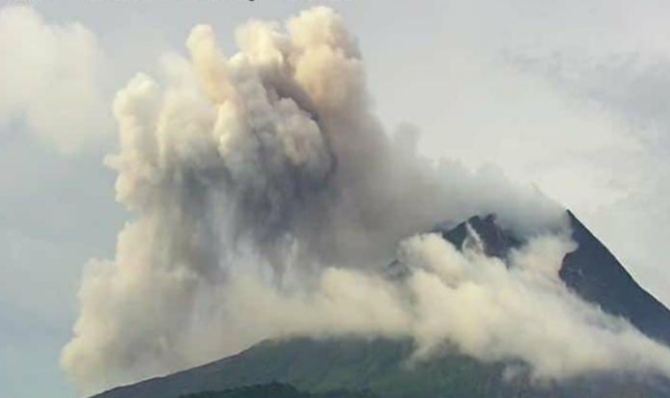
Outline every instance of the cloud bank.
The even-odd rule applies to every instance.
[[[303,12],[285,24],[251,21],[235,31],[239,51],[228,58],[217,44],[211,26],[195,26],[187,41],[189,59],[173,53],[163,58],[164,76],[161,82],[141,73],[116,95],[113,108],[119,128],[120,152],[107,157],[107,164],[117,172],[116,199],[136,215],[119,234],[115,259],[93,261],[88,265],[79,294],[81,309],[72,340],[63,350],[62,367],[87,392],[185,368],[240,350],[264,338],[350,334],[415,338],[417,361],[441,353],[447,345],[483,360],[523,359],[537,378],[563,378],[589,371],[616,370],[670,373],[670,351],[644,337],[626,322],[609,317],[570,294],[557,276],[562,256],[573,247],[566,237],[563,210],[539,192],[512,184],[493,167],[472,174],[453,162],[432,163],[415,153],[416,134],[406,126],[390,139],[374,115],[366,89],[363,64],[355,39],[348,33],[340,16],[325,7]],[[527,245],[505,261],[484,256],[474,231],[462,253],[435,235],[421,235],[439,221],[460,221],[473,214],[496,213],[502,225],[529,239]],[[411,271],[405,280],[390,280],[383,271],[395,255]]]

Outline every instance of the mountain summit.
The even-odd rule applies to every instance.
[[[530,375],[513,371],[523,368],[523,364],[504,362],[485,363],[454,351],[425,362],[413,363],[411,359],[414,348],[411,339],[364,338],[352,336],[339,338],[321,339],[300,338],[262,342],[236,355],[197,368],[119,388],[100,394],[96,398],[176,398],[203,391],[218,391],[277,382],[293,386],[303,391],[314,393],[337,390],[366,391],[381,398],[494,397],[502,398],[513,397],[617,398],[632,397],[670,397],[670,379],[656,375],[643,376],[609,372],[586,374],[559,382],[535,382]],[[663,344],[670,345],[670,311],[638,285],[617,259],[608,250],[572,213],[568,212],[573,241],[579,246],[564,257],[559,274],[566,286],[583,299],[599,307],[608,314],[626,319],[644,334]],[[490,257],[507,258],[513,250],[523,247],[524,239],[501,227],[493,215],[473,217],[455,226],[438,225],[432,232],[438,233],[460,250],[474,246]],[[390,278],[401,278],[409,272],[400,262],[394,262],[388,268]]]
[[[598,306],[608,314],[625,318],[646,335],[666,345],[670,345],[670,311],[637,283],[610,251],[581,223],[571,211],[567,211],[573,240],[577,245],[577,249],[565,256],[559,274],[564,283],[583,299]],[[444,238],[460,248],[468,244],[469,227],[475,232],[481,241],[485,253],[489,256],[505,258],[511,250],[521,246],[522,240],[509,231],[502,228],[496,223],[494,214],[485,217],[475,216],[451,229],[436,228],[434,232],[439,232]]]

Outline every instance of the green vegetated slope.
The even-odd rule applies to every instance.
[[[570,398],[597,398],[670,397],[667,381],[650,378],[641,379],[619,375],[592,375],[574,380],[564,381],[559,384],[531,382],[527,375],[508,376],[511,364],[496,363],[486,364],[469,357],[454,353],[431,360],[415,362],[411,358],[413,350],[411,341],[382,339],[372,340],[352,338],[340,339],[328,340],[295,339],[287,341],[265,342],[237,357],[221,370],[221,383],[233,384],[243,380],[247,384],[260,383],[274,380],[291,384],[302,390],[314,392],[325,392],[337,389],[358,390],[368,390],[383,398],[432,398],[436,397],[473,398],[537,398],[541,397]]]
[[[667,379],[650,377],[639,378],[617,374],[586,375],[579,379],[544,384],[531,381],[520,364],[484,363],[469,357],[453,353],[428,361],[412,361],[414,349],[410,340],[341,338],[313,340],[300,338],[282,341],[269,341],[261,343],[238,355],[200,367],[168,376],[109,391],[99,396],[106,398],[176,398],[203,391],[207,394],[257,394],[238,396],[262,398],[261,390],[244,390],[245,387],[280,383],[296,390],[278,390],[277,394],[297,394],[295,398],[338,398],[339,396],[320,395],[335,391],[356,393],[362,391],[380,398],[663,398],[670,397],[670,386]],[[215,395],[216,398],[238,397],[237,395]],[[291,395],[275,395],[271,398],[294,397]],[[510,369],[517,369],[516,375],[510,378]],[[209,397],[197,395],[189,398],[202,398]],[[352,398],[350,394],[339,398]]]
[[[292,386],[287,384],[277,383],[268,383],[270,384],[257,385],[219,391],[209,391],[185,395],[180,398],[377,398],[374,394],[369,391],[364,391],[356,392],[341,390],[322,393],[310,393],[299,390]]]
[[[295,339],[287,341],[275,341],[262,343],[231,361],[223,377],[227,384],[242,381],[247,384],[265,382],[269,379],[288,383],[309,391],[320,392],[343,388],[355,390],[368,389],[390,398],[441,394],[447,391],[458,396],[485,397],[496,391],[502,374],[500,365],[483,365],[470,358],[458,355],[446,356],[437,361],[414,363],[410,360],[413,348],[409,340],[389,340],[383,339],[371,340],[351,338],[328,340]]]

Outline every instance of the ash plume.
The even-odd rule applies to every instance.
[[[371,109],[360,51],[339,15],[324,7],[300,13],[284,25],[253,20],[236,30],[238,52],[227,57],[218,45],[211,26],[195,26],[187,41],[189,59],[171,53],[163,59],[165,78],[160,82],[140,73],[118,92],[112,108],[119,127],[120,151],[105,160],[117,173],[116,198],[135,215],[119,234],[115,259],[90,261],[79,292],[81,311],[74,328],[74,336],[62,352],[62,366],[85,393],[193,366],[237,351],[266,338],[352,334],[412,338],[417,342],[416,361],[440,354],[446,342],[481,360],[521,359],[527,362],[537,378],[561,378],[592,370],[652,371],[670,374],[670,350],[647,338],[626,322],[609,316],[570,293],[557,276],[562,256],[572,248],[562,208],[535,191],[514,185],[493,167],[472,173],[452,161],[432,162],[415,153],[411,129],[405,128],[390,139]],[[442,220],[463,220],[472,214],[495,213],[503,225],[530,239],[506,263],[487,256],[474,244],[462,253],[437,236],[420,234]],[[405,281],[388,280],[383,271],[395,254],[412,271]]]

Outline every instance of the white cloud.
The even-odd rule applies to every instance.
[[[105,94],[105,65],[104,54],[97,41],[95,35],[81,24],[56,25],[46,23],[40,15],[31,8],[23,6],[10,6],[0,9],[0,111],[0,128],[17,119],[39,139],[66,153],[75,152],[99,140],[102,135],[111,131],[112,125],[108,99]]]
[[[221,291],[220,302],[225,303],[226,324],[212,323],[207,331],[209,338],[221,345],[234,344],[240,348],[264,338],[299,336],[336,337],[343,334],[413,338],[417,344],[413,360],[424,361],[454,349],[484,361],[524,360],[535,379],[556,380],[592,373],[615,371],[670,374],[670,349],[648,338],[623,319],[607,315],[598,308],[581,300],[562,283],[558,274],[564,254],[574,248],[574,244],[561,235],[546,235],[535,238],[505,261],[484,255],[475,245],[461,251],[437,234],[415,235],[400,244],[400,260],[411,272],[403,282],[393,281],[358,270],[326,268],[313,288],[306,292],[283,291],[247,274],[232,278],[226,289]]]

